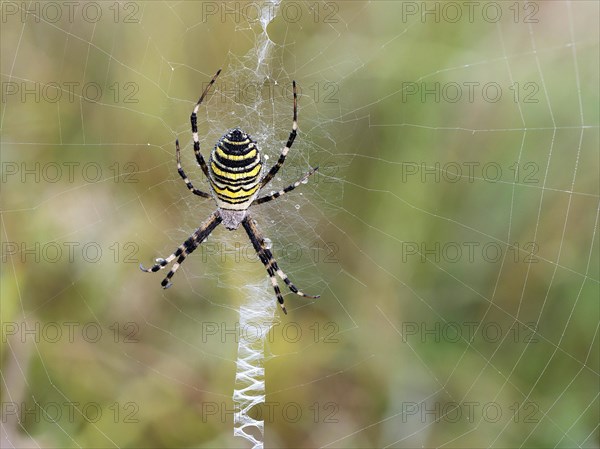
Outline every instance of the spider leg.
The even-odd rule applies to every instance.
[[[188,189],[193,193],[199,196],[206,198],[210,198],[211,196],[210,194],[206,193],[195,188],[189,180],[183,169],[181,165],[180,156],[180,149],[178,139],[176,141],[176,154],[177,166],[178,172],[181,177],[185,183]]]
[[[293,119],[292,130],[290,134],[286,145],[281,152],[280,156],[276,164],[272,167],[268,173],[261,181],[260,187],[262,188],[264,186],[275,176],[285,161],[288,152],[292,146],[296,137],[298,125],[297,120],[297,97],[296,84],[293,80]]]
[[[221,222],[222,220],[218,212],[214,212],[207,221],[202,224],[188,239],[181,244],[175,252],[165,259],[161,258],[157,259],[155,265],[147,269],[140,263],[140,269],[145,272],[156,272],[165,268],[167,264],[171,262],[177,257],[177,260],[167,275],[160,284],[166,289],[171,286],[170,280],[188,255],[192,253],[210,234]]]
[[[293,190],[303,183],[313,174],[317,171],[319,167],[318,166],[313,168],[297,181],[282,190],[269,195],[264,196],[257,199],[252,203],[257,205],[265,203],[275,199]]]
[[[258,229],[253,219],[248,216],[241,222],[248,235],[261,261],[265,267],[269,276],[279,303],[284,313],[288,314],[284,305],[284,300],[277,282],[275,273],[283,280],[290,290],[300,296],[314,299],[319,298],[319,295],[314,296],[306,294],[298,290],[296,286],[291,282],[287,276],[279,267],[270,250],[266,246],[264,238]]]
[[[208,168],[202,155],[200,152],[200,145],[198,133],[197,122],[197,114],[200,105],[204,99],[208,92],[210,88],[214,83],[221,71],[221,69],[219,69],[214,76],[203,92],[198,101],[192,113],[190,118],[194,144],[194,151],[197,161],[205,175],[208,179],[209,175]]]

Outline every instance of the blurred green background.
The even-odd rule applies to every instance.
[[[291,80],[299,84],[299,135],[284,168],[266,191],[283,188],[316,164],[321,170],[308,183],[275,202],[252,209],[282,268],[303,291],[322,296],[313,301],[286,294],[287,317],[274,312],[278,323],[266,336],[265,447],[598,447],[599,197],[598,2],[311,2],[253,3],[229,2],[2,2],[1,40],[2,226],[2,447],[250,447],[233,433],[233,394],[238,338],[253,329],[239,329],[238,305],[243,301],[276,298],[243,230],[228,232],[222,227],[180,267],[169,290],[159,288],[164,273],[142,274],[137,267],[169,254],[215,209],[214,202],[191,195],[176,172],[174,140],[181,139],[185,171],[198,188],[208,188],[192,153],[189,115],[200,93],[219,66],[224,71],[198,117],[204,157],[227,129],[240,126],[255,138],[273,163],[291,131]],[[265,33],[259,17],[275,14]]]

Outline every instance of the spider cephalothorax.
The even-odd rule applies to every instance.
[[[283,164],[297,134],[297,97],[295,80],[293,84],[293,121],[292,130],[276,164],[263,177],[263,162],[257,143],[247,134],[238,128],[232,129],[222,136],[216,144],[211,153],[208,167],[201,153],[197,125],[197,113],[200,105],[221,71],[219,70],[201,95],[191,115],[191,124],[196,160],[207,177],[211,188],[210,194],[195,188],[187,177],[181,165],[179,143],[176,139],[176,155],[178,172],[191,192],[205,198],[213,198],[217,204],[217,209],[175,252],[165,259],[159,258],[153,266],[147,269],[140,265],[141,270],[148,272],[155,272],[165,268],[167,264],[177,259],[173,266],[161,284],[165,289],[171,285],[170,280],[186,257],[196,249],[221,222],[228,230],[236,230],[241,223],[247,233],[253,246],[269,275],[279,303],[286,314],[284,301],[275,276],[279,276],[292,292],[304,297],[315,298],[320,297],[307,295],[299,291],[279,267],[266,243],[255,222],[248,213],[249,207],[270,201],[296,188],[319,168],[312,169],[296,182],[275,193],[257,198],[261,189],[270,182]]]

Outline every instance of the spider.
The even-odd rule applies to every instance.
[[[261,189],[271,181],[283,164],[297,134],[297,99],[296,84],[293,80],[293,119],[292,130],[278,160],[263,177],[263,161],[257,142],[239,128],[231,129],[219,139],[211,153],[208,167],[200,151],[200,145],[197,124],[197,113],[203,100],[221,72],[220,68],[205,89],[195,106],[190,118],[196,160],[207,177],[211,188],[210,194],[196,189],[186,175],[181,165],[179,141],[175,141],[177,168],[178,172],[189,190],[194,194],[203,198],[214,198],[218,209],[184,242],[166,259],[158,258],[152,267],[146,268],[140,263],[140,269],[145,272],[156,272],[165,268],[170,262],[177,259],[161,284],[165,289],[172,285],[170,280],[189,254],[199,247],[217,226],[221,223],[229,230],[235,230],[242,224],[259,258],[265,267],[282,310],[287,314],[282,295],[275,274],[279,276],[293,293],[306,298],[319,298],[319,295],[313,296],[300,292],[279,267],[249,211],[250,207],[271,201],[295,189],[317,171],[318,167],[313,168],[302,176],[299,180],[280,191],[265,196],[257,197]]]

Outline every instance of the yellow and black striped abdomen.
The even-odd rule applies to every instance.
[[[234,129],[223,136],[217,143],[211,154],[209,163],[210,183],[215,194],[218,206],[223,209],[244,210],[248,208],[258,193],[262,170],[261,154],[255,142],[245,133],[238,129]]]

